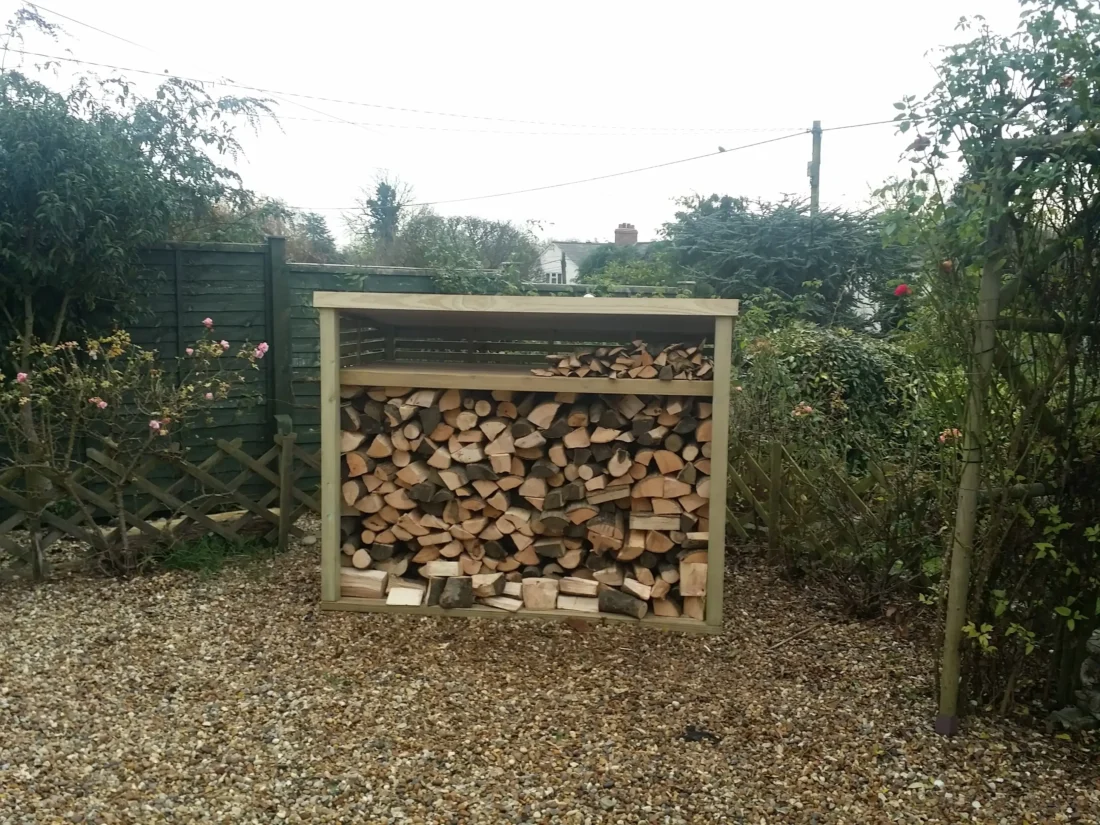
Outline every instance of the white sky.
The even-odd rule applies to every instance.
[[[61,46],[31,35],[24,48],[105,63],[394,107],[591,127],[551,126],[419,114],[294,98],[278,101],[277,110],[289,119],[246,137],[241,171],[251,189],[323,213],[338,236],[345,237],[339,207],[349,206],[382,168],[411,184],[418,202],[463,198],[586,178],[730,148],[783,134],[740,129],[807,129],[815,118],[826,127],[893,118],[892,103],[906,93],[922,95],[934,84],[932,48],[966,38],[954,29],[960,15],[984,14],[999,31],[1013,30],[1020,10],[1015,0],[927,0],[918,4],[889,0],[662,2],[421,2],[313,0],[307,3],[190,0],[185,4],[138,0],[48,0],[46,7],[148,47],[132,46],[61,19],[68,33]],[[633,222],[647,241],[674,212],[673,198],[695,192],[775,198],[784,193],[808,194],[809,134],[776,143],[628,176],[535,193],[437,206],[439,213],[541,222],[543,238],[609,241],[618,222]],[[888,176],[908,173],[898,158],[907,141],[891,125],[824,133],[821,200],[826,204],[858,205]],[[5,20],[20,4],[0,0]],[[379,125],[348,126],[339,119]],[[719,129],[673,133],[674,129]]]

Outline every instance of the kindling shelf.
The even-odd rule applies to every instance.
[[[356,367],[345,368],[340,371],[340,384],[362,386],[407,386],[413,388],[534,391],[545,392],[572,392],[590,394],[635,394],[681,396],[713,396],[715,382],[702,380],[613,379],[606,377],[535,376],[530,367],[487,364],[425,364],[398,362],[382,362]]]

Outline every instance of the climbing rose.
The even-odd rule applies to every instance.
[[[898,285],[894,291],[894,295],[897,297],[902,297],[910,295],[912,291],[910,287],[906,284],[902,283],[903,284]]]
[[[258,347],[253,351],[253,357],[257,359],[262,359],[264,356],[265,350]]]
[[[228,350],[230,345],[229,345],[228,341],[224,340],[220,340],[219,344],[222,350]]]
[[[16,377],[16,381],[19,383],[25,383],[28,377],[28,374],[23,372],[19,372]]]
[[[150,420],[149,425],[150,429],[154,431],[159,431],[161,428],[161,421],[155,420]]]
[[[96,405],[100,410],[107,408],[108,404],[107,402],[103,400],[99,400]]]
[[[189,347],[185,349],[185,353],[189,356],[192,356],[194,353],[194,349]]]
[[[262,342],[257,345],[256,349],[260,352],[265,354],[269,351],[269,346],[266,342]]]
[[[208,317],[201,322],[207,329],[211,329],[214,324],[212,318]]]
[[[213,400],[213,393],[209,392],[206,392],[204,396],[205,400],[209,401]]]

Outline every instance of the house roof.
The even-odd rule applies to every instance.
[[[598,248],[610,245],[610,242],[576,242],[552,241],[573,263],[579,267],[588,256]],[[644,253],[649,245],[649,242],[640,242],[632,246],[640,253]]]

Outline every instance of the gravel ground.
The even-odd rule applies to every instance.
[[[0,592],[0,823],[100,822],[355,823],[814,823],[939,822],[1038,823],[1100,821],[1100,779],[1085,747],[992,719],[970,721],[964,735],[949,742],[930,734],[929,652],[883,625],[854,623],[807,605],[807,597],[751,561],[728,576],[726,631],[721,636],[685,636],[625,627],[325,613],[314,609],[318,589],[314,546],[270,562],[231,569],[211,579],[171,573],[129,582],[71,579],[39,588]],[[768,651],[808,624],[817,629]]]

